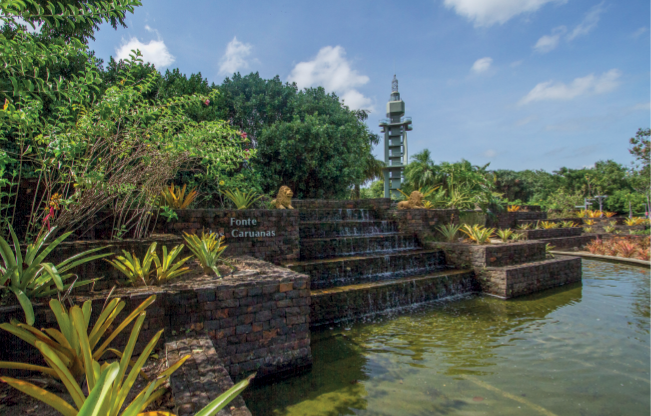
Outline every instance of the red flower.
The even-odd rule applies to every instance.
[[[204,102],[204,103],[207,107],[210,103],[210,100],[208,99],[207,98]]]
[[[240,132],[241,137],[246,139],[247,137],[247,133],[243,132]]]

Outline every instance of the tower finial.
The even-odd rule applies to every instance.
[[[392,82],[392,92],[398,92],[398,81],[395,74],[394,75]]]

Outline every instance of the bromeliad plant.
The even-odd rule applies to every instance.
[[[111,255],[111,253],[90,255],[107,247],[102,247],[88,250],[73,256],[56,265],[44,262],[47,256],[72,233],[65,233],[51,243],[46,244],[46,240],[55,232],[56,226],[40,235],[35,242],[28,245],[24,255],[21,252],[20,244],[12,227],[8,226],[13,242],[13,248],[5,239],[0,236],[0,284],[1,289],[11,291],[17,298],[26,316],[26,322],[32,326],[34,322],[34,316],[32,300],[44,298],[69,289],[93,283],[96,279],[67,282],[76,275],[69,272],[74,268],[82,264]]]
[[[437,229],[443,236],[447,242],[452,242],[456,241],[456,239],[458,232],[462,225],[457,225],[450,223],[437,227]]]
[[[85,335],[88,351],[83,350],[72,313],[74,306],[69,312],[62,303],[55,299],[50,300],[49,305],[57,321],[59,329],[51,328],[39,330],[31,326],[16,321],[0,324],[0,328],[18,337],[36,348],[36,342],[44,343],[55,352],[57,359],[63,362],[75,381],[86,373],[85,362],[84,353],[96,361],[102,359],[106,352],[111,352],[121,358],[123,353],[109,347],[110,343],[143,311],[156,300],[156,296],[151,296],[144,301],[113,330],[109,331],[118,315],[125,306],[125,302],[118,298],[112,299],[104,308],[92,329]],[[0,368],[38,371],[59,378],[59,374],[50,367],[46,367],[22,363],[0,362]],[[89,319],[92,308],[91,301],[86,301],[81,308],[84,317]],[[100,340],[107,335],[106,339],[100,345]],[[85,319],[86,328],[89,321]]]
[[[163,331],[159,331],[149,342],[136,361],[131,358],[146,315],[144,309],[155,300],[153,295],[131,313],[111,334],[98,349],[94,348],[125,304],[119,299],[111,300],[101,314],[92,330],[88,332],[92,305],[88,300],[82,307],[74,306],[68,312],[58,301],[52,300],[51,306],[59,323],[61,331],[51,328],[41,331],[24,324],[2,324],[3,329],[9,328],[12,333],[29,342],[41,352],[48,366],[43,367],[19,363],[3,363],[2,368],[10,368],[37,371],[50,375],[62,381],[73,401],[73,405],[52,393],[28,382],[8,377],[0,377],[0,380],[54,408],[65,416],[150,416],[154,414],[162,416],[174,416],[167,412],[142,413],[148,405],[165,393],[166,389],[162,387],[167,380],[190,356],[185,356],[154,379],[121,411],[138,375],[148,380],[141,370],[157,343]],[[198,412],[195,416],[210,416],[221,410],[248,386],[253,377],[252,375],[234,386]],[[106,346],[135,318],[135,322],[125,349],[122,353]],[[98,364],[108,350],[118,356],[118,362]],[[89,394],[85,396],[83,385],[88,385]]]
[[[573,221],[564,221],[562,222],[561,223],[561,227],[564,228],[574,228],[578,227],[577,223],[576,223]]]
[[[494,228],[487,228],[483,226],[477,225],[471,226],[466,224],[459,230],[468,236],[470,240],[471,240],[478,244],[489,244],[491,236],[494,234],[495,230]]]
[[[552,229],[559,228],[561,224],[557,222],[546,221],[542,221],[540,224],[540,226],[544,229]]]
[[[507,206],[507,211],[510,212],[517,212],[521,210],[521,206],[516,205],[512,205],[508,207]]]
[[[517,226],[518,229],[523,230],[528,230],[532,228],[533,224],[531,223],[522,223]]]
[[[97,415],[108,416],[135,416],[141,413],[151,402],[164,394],[166,390],[162,386],[172,373],[178,369],[189,356],[184,357],[148,384],[123,411],[121,411],[128,394],[147,359],[157,343],[163,331],[159,331],[151,340],[134,363],[131,359],[146,313],[140,307],[129,316],[136,319],[124,352],[117,354],[120,358],[119,362],[98,364],[109,341],[114,338],[114,334],[93,354],[93,349],[99,340],[99,329],[103,333],[110,323],[106,323],[106,318],[117,315],[116,310],[105,309],[91,332],[87,332],[91,313],[90,301],[86,301],[82,307],[74,306],[68,312],[56,311],[60,305],[54,305],[53,309],[63,318],[62,331],[46,330],[50,337],[34,329],[23,328],[36,338],[32,344],[40,351],[48,365],[47,371],[43,371],[60,379],[73,399],[74,406],[57,396],[30,383],[8,377],[0,377],[2,381],[23,392],[51,406],[65,416]],[[67,362],[72,357],[76,359],[81,370],[81,377],[69,368]],[[89,393],[87,397],[84,393],[79,378],[85,379]],[[114,306],[118,304],[115,299],[111,302]],[[129,366],[133,368],[126,374]],[[126,326],[124,321],[120,328]]]
[[[241,192],[237,189],[233,190],[235,191],[226,190],[222,192],[236,207],[239,210],[247,209],[251,207],[253,203],[262,197],[264,195],[259,195],[253,191],[249,193]]]
[[[183,185],[183,187],[177,187],[173,184],[161,191],[162,201],[161,206],[166,206],[176,210],[181,210],[185,209],[196,199],[198,192],[193,188],[186,196],[186,189],[187,185]]]
[[[217,266],[221,259],[222,252],[228,247],[222,244],[224,237],[220,237],[215,233],[206,234],[203,230],[200,238],[196,234],[192,234],[185,233],[184,237],[189,249],[192,251],[197,258],[206,274],[213,272],[220,276]]]
[[[116,256],[116,260],[106,260],[112,265],[126,276],[129,283],[135,286],[142,286],[157,285],[184,274],[189,271],[189,267],[182,267],[192,256],[186,257],[174,263],[175,259],[185,246],[182,244],[173,248],[168,254],[167,247],[163,245],[163,256],[161,260],[156,253],[156,241],[150,245],[142,261],[134,254],[123,250],[124,256]],[[155,268],[152,268],[152,262]]]
[[[509,239],[513,236],[514,232],[510,229],[506,229],[502,230],[501,229],[496,231],[497,236],[503,241],[501,242],[507,243]]]

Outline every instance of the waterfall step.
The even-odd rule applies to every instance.
[[[284,266],[296,272],[310,275],[310,288],[314,290],[387,280],[438,272],[451,268],[446,263],[444,251],[439,250],[411,250],[396,253],[364,256],[340,257],[327,259],[302,261],[284,264]]]
[[[421,248],[415,235],[402,233],[390,233],[388,234],[353,237],[338,237],[314,239],[309,239],[301,241],[300,254],[300,260],[319,259],[348,256],[362,255],[385,254],[408,250],[413,250]]]
[[[312,210],[299,210],[299,218],[301,222],[310,221],[372,221],[377,220],[377,215],[375,211],[366,209],[316,209]]]
[[[393,280],[331,288],[311,291],[311,308],[310,323],[312,327],[360,318],[393,309],[410,306],[445,298],[479,291],[479,286],[473,270],[454,270]]]
[[[299,235],[301,239],[326,238],[334,237],[355,236],[375,235],[393,233],[398,233],[398,228],[397,223],[393,221],[365,220],[346,220],[344,221],[301,221],[299,228]]]

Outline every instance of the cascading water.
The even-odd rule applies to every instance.
[[[314,302],[319,303],[319,316],[311,317],[313,325],[359,317],[392,308],[397,308],[438,299],[442,296],[468,292],[473,290],[470,275],[449,271],[442,250],[424,250],[415,235],[401,233],[397,223],[387,218],[379,218],[374,210],[342,208],[300,211],[300,260],[288,265],[292,270],[310,275],[310,286]],[[441,283],[450,279],[462,282],[454,288]]]

